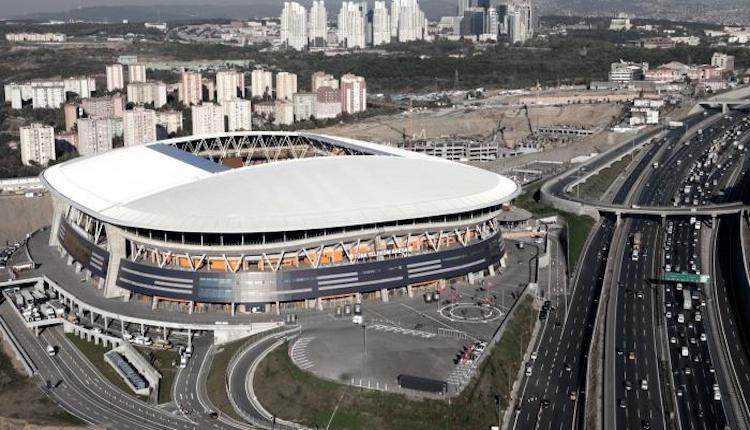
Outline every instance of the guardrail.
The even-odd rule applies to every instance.
[[[2,336],[6,338],[11,346],[16,357],[23,367],[29,377],[33,377],[36,372],[36,367],[31,358],[20,345],[18,341],[15,337],[2,316],[0,316],[0,332],[2,332]]]
[[[251,424],[261,428],[282,429],[286,428],[293,429],[304,429],[307,428],[298,424],[277,419],[273,423],[263,422],[245,413],[236,403],[230,389],[229,377],[229,373],[225,373],[225,389],[232,406],[245,420]],[[279,337],[301,332],[301,325],[286,331],[281,330],[266,334],[258,339],[250,339],[239,349],[233,355],[228,364],[227,369],[233,369],[241,357],[251,348],[260,342],[275,336]],[[274,344],[273,348],[269,348],[259,357],[258,361],[264,357],[274,348],[279,345]],[[253,371],[248,374],[251,384]]]

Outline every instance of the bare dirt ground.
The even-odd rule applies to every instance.
[[[48,194],[40,197],[28,198],[21,196],[0,196],[0,246],[4,246],[6,242],[12,242],[22,239],[30,232],[50,224],[52,216],[52,202]]]
[[[491,138],[498,126],[504,127],[505,144],[510,147],[518,140],[530,135],[529,122],[534,129],[541,126],[565,126],[575,128],[592,129],[596,127],[605,127],[621,110],[621,104],[606,104],[528,107],[528,117],[525,109],[516,107],[491,107],[446,109],[403,113],[395,115],[374,117],[352,124],[341,125],[315,130],[316,132],[384,143],[399,143],[405,134],[409,138],[423,133],[426,138],[447,137],[451,136],[470,138]]]

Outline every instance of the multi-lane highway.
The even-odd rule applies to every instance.
[[[659,220],[639,218],[624,223],[622,237],[627,239],[618,245],[625,247],[619,260],[619,275],[616,294],[616,351],[607,351],[607,359],[615,361],[613,379],[608,379],[611,401],[604,406],[612,409],[615,398],[618,410],[610,426],[622,428],[659,428],[677,426],[684,428],[723,428],[727,421],[717,385],[705,326],[704,297],[700,285],[662,284],[650,282],[660,278],[664,271],[701,272],[700,220],[681,218],[664,222],[665,231],[661,231]],[[642,186],[633,202],[643,206],[692,205],[698,206],[722,202],[720,189],[726,185],[726,172],[732,170],[732,152],[738,149],[730,140],[722,145],[729,135],[739,136],[744,128],[735,124],[741,117],[741,113],[732,113],[683,144],[667,141],[667,146],[653,158],[656,167],[645,172],[641,180]],[[659,357],[658,351],[667,349],[668,357]],[[684,297],[685,291],[690,291],[688,304]],[[676,417],[671,412],[675,404],[678,411]]]
[[[0,315],[29,355],[37,371],[36,380],[40,382],[50,381],[53,388],[47,390],[48,395],[70,412],[86,421],[114,429],[196,429],[203,428],[181,417],[175,416],[165,410],[138,400],[120,390],[103,377],[79,351],[56,329],[47,329],[37,338],[25,326],[13,309],[9,302],[0,304]],[[47,344],[54,345],[58,348],[57,356],[51,357],[46,353]]]
[[[595,226],[596,230],[590,239],[586,250],[579,263],[580,269],[573,283],[567,315],[565,319],[566,295],[552,295],[550,299],[553,309],[545,321],[536,348],[535,359],[530,362],[531,374],[523,379],[522,398],[511,426],[516,429],[575,429],[583,418],[585,375],[588,353],[608,252],[608,246],[611,240],[614,223],[612,219],[604,219]]]

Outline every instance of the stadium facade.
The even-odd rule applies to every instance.
[[[299,133],[245,132],[167,140],[73,160],[47,169],[40,178],[53,195],[54,211],[49,240],[73,266],[96,280],[106,296],[174,303],[188,308],[245,305],[287,305],[374,293],[387,297],[388,291],[494,272],[504,257],[504,246],[496,215],[521,189],[514,181],[488,171],[395,148],[336,137]]]

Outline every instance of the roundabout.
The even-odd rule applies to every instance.
[[[468,302],[462,303],[453,303],[442,307],[439,311],[440,315],[445,318],[455,322],[476,323],[486,323],[495,321],[501,318],[505,315],[499,308],[489,304],[479,304]]]

